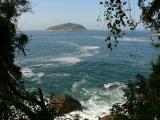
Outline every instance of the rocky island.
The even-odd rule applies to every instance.
[[[47,31],[51,31],[60,32],[69,32],[82,31],[86,31],[87,29],[83,26],[79,24],[69,23],[65,23],[67,24],[62,24],[54,26],[47,28]]]

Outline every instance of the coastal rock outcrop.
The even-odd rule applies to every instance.
[[[67,95],[63,95],[65,96],[53,96],[50,101],[49,105],[49,109],[51,110],[55,110],[53,111],[55,112],[59,115],[67,114],[68,113],[79,110],[79,111],[82,110],[82,107],[79,101]]]
[[[47,31],[53,31],[57,32],[55,31],[60,32],[70,32],[74,31],[72,32],[77,31],[86,31],[87,29],[83,26],[79,24],[69,23],[65,23],[67,24],[62,24],[54,26],[47,28]]]
[[[114,120],[114,116],[112,115],[107,115],[105,116],[98,119],[100,120]]]

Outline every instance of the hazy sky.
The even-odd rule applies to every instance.
[[[70,22],[82,24],[83,25],[89,29],[97,29],[98,27],[96,20],[97,19],[100,12],[99,0],[29,0],[31,1],[33,13],[26,13],[23,15],[21,17],[19,21],[19,27],[20,29],[29,30],[44,30],[48,27],[54,25]]]
[[[82,24],[83,25],[88,29],[103,29],[102,25],[101,23],[101,27],[99,27],[97,22],[96,21],[99,15],[103,13],[102,7],[100,7],[99,2],[101,0],[30,0],[31,2],[33,13],[25,13],[20,17],[19,21],[19,25],[18,27],[23,30],[44,30],[49,27],[52,26],[59,24],[71,22],[74,23]]]

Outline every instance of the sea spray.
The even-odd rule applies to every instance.
[[[84,120],[85,118],[91,120],[98,120],[99,118],[109,114],[110,113],[109,109],[110,110],[113,104],[118,103],[122,103],[126,100],[125,99],[123,95],[124,94],[123,90],[126,86],[125,84],[117,82],[113,82],[115,83],[110,83],[106,84],[106,86],[101,89],[96,88],[92,89],[88,89],[82,88],[81,93],[83,96],[81,101],[79,102],[81,103],[83,107],[83,111],[81,112],[82,111],[73,112],[65,116],[67,118],[71,118],[71,116],[73,116],[77,114],[80,116],[80,120]],[[118,86],[112,89],[107,89],[109,88],[113,86],[113,85],[117,85]],[[84,80],[80,81],[82,82],[78,82],[81,84],[83,84]]]

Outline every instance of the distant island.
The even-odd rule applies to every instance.
[[[87,29],[83,26],[79,24],[69,23],[65,23],[67,24],[62,24],[54,26],[52,26],[48,28],[47,27],[47,31],[51,31],[64,32],[70,32],[74,31],[72,32],[77,31],[86,31]]]

